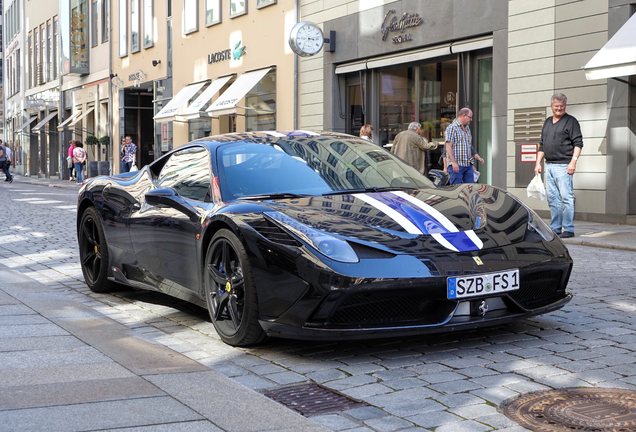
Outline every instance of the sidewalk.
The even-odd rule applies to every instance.
[[[152,340],[139,331],[125,326],[101,314],[93,307],[57,286],[50,287],[0,265],[0,431],[59,431],[116,430],[121,432],[136,430],[213,432],[230,431],[246,432],[277,431],[327,431],[322,427],[259,393],[233,381],[214,370]]]
[[[576,221],[576,237],[564,240],[564,243],[571,244],[595,247],[633,251],[636,251],[636,226],[632,225],[620,225],[592,222],[580,221]],[[66,180],[34,178],[15,175],[13,180],[16,182],[44,185],[51,187],[59,187],[64,188],[79,189],[79,185],[74,182]]]

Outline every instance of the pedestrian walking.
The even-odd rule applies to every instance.
[[[74,145],[73,156],[73,160],[75,171],[77,184],[82,184],[84,179],[84,167],[86,163],[87,157],[86,151],[83,148],[83,144],[79,141],[75,141]]]
[[[406,130],[399,133],[395,136],[391,150],[392,153],[416,169],[423,174],[427,174],[426,154],[426,150],[437,148],[437,144],[428,142],[425,138],[420,135],[421,125],[419,122],[411,122]]]
[[[122,142],[122,147],[120,155],[121,159],[120,168],[121,173],[129,172],[131,168],[136,162],[136,152],[137,148],[136,144],[132,142],[131,136],[127,135]]]
[[[447,169],[450,179],[450,184],[475,183],[475,171],[473,166],[476,159],[479,163],[485,163],[484,159],[476,152],[472,142],[472,135],[469,125],[473,117],[473,113],[470,108],[464,107],[459,110],[455,119],[445,130],[445,152],[448,163]]]
[[[366,140],[372,141],[372,136],[373,128],[371,124],[364,124],[361,128],[359,134],[360,137]]]
[[[551,215],[550,227],[562,238],[569,238],[574,237],[574,221],[575,199],[573,188],[573,175],[576,170],[576,165],[583,146],[583,141],[580,125],[577,119],[566,112],[567,102],[567,95],[560,93],[555,93],[551,98],[551,110],[553,115],[545,120],[542,130],[534,172],[539,175],[542,171],[541,161],[545,160],[545,175],[547,200]]]
[[[9,146],[3,144],[2,140],[0,140],[0,165],[5,175],[5,182],[13,183],[13,177],[10,172],[10,168],[12,159],[12,154],[11,150]]]
[[[75,147],[75,140],[70,140],[69,142],[69,146],[67,152],[67,159],[66,157],[67,164],[67,168],[69,171],[69,181],[73,181],[75,179],[74,172],[73,151]]]

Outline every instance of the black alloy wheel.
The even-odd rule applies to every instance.
[[[114,283],[107,279],[109,262],[108,251],[101,220],[95,209],[91,207],[85,210],[82,216],[79,228],[78,237],[81,267],[85,281],[89,288],[95,292],[108,292],[114,288]]]
[[[227,229],[221,229],[214,236],[207,250],[205,265],[205,287],[206,299],[210,316],[217,332],[223,341],[229,345],[238,346],[252,345],[260,342],[266,337],[258,322],[258,307],[255,289],[247,256],[244,247],[234,233]]]

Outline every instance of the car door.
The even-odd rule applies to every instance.
[[[144,275],[145,282],[150,282],[165,292],[182,288],[198,292],[200,276],[198,251],[197,247],[198,237],[201,232],[201,218],[211,206],[211,177],[210,158],[208,150],[202,147],[191,147],[172,153],[157,176],[154,187],[149,193],[165,191],[174,191],[174,196],[170,196],[169,204],[155,205],[148,203],[148,195],[140,204],[140,209],[131,216],[129,228],[139,267]]]

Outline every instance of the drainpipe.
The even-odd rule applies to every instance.
[[[294,56],[294,106],[293,121],[294,129],[297,130],[299,129],[299,87],[298,83],[299,77],[299,56],[294,53],[291,54]],[[300,21],[300,6],[299,4],[300,0],[295,0],[295,6],[297,19],[296,23]]]
[[[108,102],[107,125],[107,133],[109,137],[109,143],[107,148],[109,159],[109,174],[114,175],[113,157],[114,151],[114,143],[113,136],[114,138],[113,121],[113,82],[112,84],[113,68],[112,51],[113,49],[112,18],[111,14],[113,9],[109,3],[109,30],[108,41],[109,49],[108,72],[109,79],[108,86]]]

